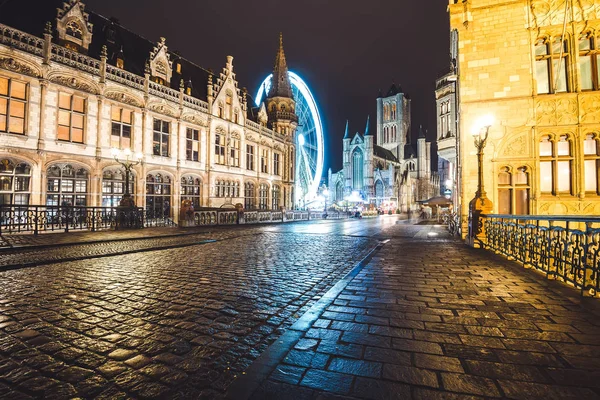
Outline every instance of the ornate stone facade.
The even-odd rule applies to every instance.
[[[245,90],[239,90],[231,55],[219,74],[214,74],[169,51],[166,39],[151,43],[110,20],[85,9],[85,4],[77,0],[43,3],[51,13],[47,20],[51,21],[41,37],[34,35],[43,29],[35,24],[28,34],[23,21],[12,28],[6,12],[0,21],[0,175],[13,177],[18,175],[14,166],[25,164],[27,186],[5,185],[0,188],[0,200],[5,204],[17,201],[30,204],[71,204],[91,206],[114,206],[123,194],[123,172],[111,155],[111,148],[116,147],[142,154],[144,162],[134,168],[133,191],[136,204],[156,214],[178,220],[181,202],[187,198],[197,207],[220,207],[239,203],[249,208],[293,207],[294,173],[285,155],[294,153],[293,136],[267,127],[268,117],[263,110],[252,110],[247,103]],[[26,6],[20,2],[12,2],[11,7]]]
[[[557,0],[525,0],[509,2],[482,0],[449,0],[450,28],[458,38],[458,81],[460,104],[460,134],[458,147],[461,169],[460,205],[465,226],[469,201],[473,198],[477,185],[477,162],[471,132],[478,119],[491,113],[496,121],[490,128],[483,166],[485,187],[497,213],[554,215],[559,214],[600,215],[600,83],[598,78],[599,64],[600,0],[565,2]]]

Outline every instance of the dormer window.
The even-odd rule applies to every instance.
[[[163,85],[165,85],[165,80],[163,78],[155,76],[154,76],[150,79],[154,82]]]
[[[66,26],[66,34],[71,37],[80,40],[82,40],[83,36],[83,33],[81,28],[79,24],[75,21],[70,21]]]
[[[122,69],[124,69],[124,60],[121,58],[117,58],[116,61],[116,67]]]
[[[176,72],[179,74],[181,74],[182,68],[181,63],[177,62],[179,63],[176,63]]]
[[[191,87],[188,86],[185,90],[186,95],[191,96]]]

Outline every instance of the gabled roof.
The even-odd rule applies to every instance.
[[[373,145],[373,150],[374,156],[388,160],[396,162],[398,162],[398,160],[396,156],[389,150],[377,145]]]

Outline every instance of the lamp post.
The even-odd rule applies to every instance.
[[[477,150],[478,174],[478,184],[475,196],[469,203],[469,231],[468,242],[471,247],[481,246],[485,237],[483,222],[481,215],[491,213],[493,206],[492,202],[488,199],[484,188],[483,169],[483,162],[484,150],[488,137],[490,127],[493,125],[493,116],[487,116],[480,119],[473,129],[472,134],[474,138],[474,143]]]
[[[143,155],[140,153],[136,153],[132,161],[133,154],[129,148],[122,150],[115,148],[111,149],[111,153],[116,161],[125,169],[125,192],[120,202],[119,207],[124,207],[131,208],[135,207],[135,202],[131,195],[129,191],[129,186],[131,169],[138,164],[142,163]]]
[[[327,218],[328,215],[327,210],[327,200],[329,195],[329,191],[328,189],[324,189],[323,191],[324,203],[324,218]]]

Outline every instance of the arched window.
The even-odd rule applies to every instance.
[[[54,164],[47,169],[47,192],[46,205],[82,206],[86,206],[88,193],[89,181],[89,174],[87,170],[83,168],[75,167],[69,164]]]
[[[260,184],[259,189],[259,209],[264,210],[268,209],[268,202],[269,186],[266,184]]]
[[[272,210],[277,210],[279,209],[280,199],[280,186],[278,185],[273,185],[272,196]]]
[[[380,205],[383,200],[384,196],[384,186],[382,181],[381,180],[377,180],[375,186],[375,193],[376,201],[377,205]]]
[[[498,214],[508,214],[525,215],[529,214],[529,206],[530,190],[529,175],[525,167],[520,167],[513,174],[509,168],[503,168],[498,175]]]
[[[255,201],[256,191],[254,183],[250,182],[246,182],[244,188],[244,208],[248,210],[253,210],[256,206]]]
[[[102,184],[102,207],[114,207],[119,206],[120,202],[125,191],[125,173],[121,167],[113,167],[112,168],[108,168],[103,171]],[[135,197],[135,176],[133,172],[130,175],[129,190],[130,194]]]
[[[566,38],[563,38],[559,36],[552,39],[544,38],[539,39],[535,46],[537,94],[543,94],[569,91],[567,76],[567,70],[569,50]]]
[[[540,189],[542,193],[547,193],[555,195],[559,193],[571,193],[572,189],[572,180],[571,175],[573,158],[572,153],[571,143],[565,134],[557,138],[551,138],[548,136],[543,136],[539,144],[540,166]]]
[[[344,199],[344,193],[343,184],[342,182],[338,182],[336,185],[336,187],[335,198],[336,202],[343,201]]]
[[[19,163],[9,159],[0,159],[0,205],[5,204],[14,204],[29,205],[30,191],[31,168],[29,164],[22,162]]]
[[[155,174],[148,174],[146,178],[146,210],[147,218],[168,218],[171,214],[171,204],[172,182],[171,177],[157,173]]]
[[[395,120],[397,119],[396,104],[393,104],[392,107],[392,119]]]
[[[600,175],[598,172],[600,169],[600,136],[597,132],[595,135],[591,134],[586,135],[584,142],[584,169],[585,167],[584,183],[585,191],[591,193],[600,194]]]
[[[201,206],[201,193],[202,183],[200,179],[196,177],[190,176],[183,176],[181,179],[181,201],[186,200],[190,200],[195,210]]]
[[[67,35],[80,40],[83,38],[83,32],[80,25],[75,21],[70,21],[66,26],[66,33]]]
[[[352,181],[353,183],[353,190],[361,190],[363,187],[363,156],[362,152],[358,149],[356,149],[353,154],[352,160],[353,166],[352,165],[353,177]]]
[[[597,37],[590,32],[586,32],[579,37],[579,66],[581,78],[581,90],[600,90],[600,66],[598,56],[600,53],[600,49]]]
[[[392,129],[392,142],[396,143],[395,142],[397,141],[397,128],[395,125]]]

